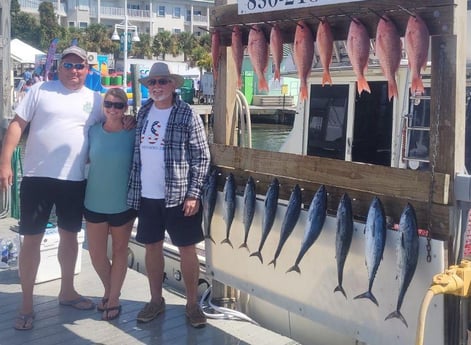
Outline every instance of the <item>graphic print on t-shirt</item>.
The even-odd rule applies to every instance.
[[[151,120],[147,119],[141,133],[141,148],[154,149],[163,149],[164,143],[165,145],[164,134],[165,128],[163,128],[161,121],[157,120]],[[152,121],[149,130],[147,129],[150,121]]]

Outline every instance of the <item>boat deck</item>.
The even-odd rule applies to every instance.
[[[60,279],[34,285],[36,318],[33,331],[16,331],[12,326],[20,301],[20,288],[17,268],[0,269],[0,344],[16,345],[25,344],[45,345],[62,344],[74,345],[91,344],[120,344],[199,345],[209,344],[222,345],[243,344],[294,345],[300,343],[248,322],[214,319],[209,319],[206,328],[194,329],[187,323],[184,313],[186,303],[184,297],[173,291],[167,285],[164,290],[167,308],[164,314],[147,324],[136,323],[136,315],[149,299],[148,281],[144,275],[129,268],[121,294],[122,313],[119,318],[110,322],[100,321],[101,314],[95,310],[87,311],[78,311],[72,308],[60,306],[57,299],[60,283]],[[98,277],[91,264],[88,252],[85,248],[82,252],[82,262],[81,271],[75,278],[76,289],[82,294],[93,298],[98,301],[102,293],[102,287]],[[18,223],[12,218],[0,219],[0,239],[11,239],[17,235],[9,229]]]

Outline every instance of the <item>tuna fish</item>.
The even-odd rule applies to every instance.
[[[321,185],[315,194],[311,202],[308,212],[308,218],[306,224],[304,235],[299,253],[293,266],[286,271],[288,272],[294,271],[301,273],[299,266],[300,262],[307,251],[313,244],[319,236],[323,227],[326,218],[327,204],[327,193],[324,185]]]
[[[276,261],[280,254],[284,244],[288,238],[291,234],[297,222],[301,211],[302,199],[302,193],[300,188],[297,183],[291,194],[281,228],[280,233],[280,237],[279,241],[278,246],[275,253],[274,258],[268,265],[273,264],[276,268]]]
[[[293,47],[293,56],[300,81],[300,100],[303,101],[308,99],[308,94],[307,79],[310,73],[312,65],[314,53],[314,38],[311,30],[304,21],[298,21],[295,33]]]
[[[217,81],[218,75],[219,64],[220,50],[220,36],[219,31],[215,29],[215,30],[212,31],[211,40],[211,44],[212,64],[214,81]]]
[[[332,86],[332,81],[329,68],[332,60],[332,57],[334,40],[330,25],[325,18],[319,24],[317,31],[316,38],[317,48],[319,52],[320,60],[323,68],[322,87],[328,82]]]
[[[370,48],[370,41],[368,33],[364,25],[355,17],[351,22],[348,33],[347,40],[347,51],[353,70],[357,77],[357,87],[359,96],[364,91],[371,93],[368,83],[364,75],[367,70]]]
[[[264,33],[260,26],[256,25],[252,25],[249,32],[248,41],[248,54],[254,71],[257,76],[258,80],[258,91],[268,91],[268,84],[264,75],[266,71],[268,65],[269,53],[269,49],[267,41]]]
[[[420,74],[420,70],[426,67],[429,45],[429,31],[424,21],[417,15],[409,18],[405,33],[405,48],[407,55],[410,70],[412,78],[411,85],[411,94],[423,94],[425,90]]]
[[[245,230],[244,237],[244,242],[238,247],[241,248],[245,247],[248,250],[247,242],[250,229],[255,214],[256,200],[256,196],[255,183],[252,177],[250,175],[245,187],[244,194],[244,205],[243,216],[244,232]]]
[[[352,203],[350,198],[346,192],[342,197],[339,203],[337,213],[336,249],[336,255],[338,279],[338,286],[334,290],[334,292],[340,291],[347,299],[347,296],[342,285],[343,279],[343,271],[345,262],[351,245],[353,234],[353,222]]]
[[[378,302],[372,292],[372,288],[375,277],[383,255],[386,239],[386,220],[383,206],[379,198],[374,197],[369,208],[365,229],[365,256],[369,282],[368,291],[355,297],[355,299],[362,298],[368,298],[379,307]]]
[[[399,293],[397,303],[396,310],[389,314],[385,319],[398,318],[408,327],[407,323],[400,311],[404,298],[405,294],[414,275],[418,261],[419,245],[419,240],[416,216],[413,206],[408,203],[402,212],[399,225],[399,238],[396,247],[397,263],[399,286]]]
[[[385,15],[378,22],[375,44],[376,55],[378,57],[383,74],[388,82],[388,96],[389,100],[398,96],[397,84],[396,81],[395,76],[400,64],[402,53],[402,43],[399,34],[395,25],[390,18]]]
[[[214,244],[215,242],[211,235],[211,223],[216,203],[217,197],[217,170],[213,170],[210,175],[203,188],[202,200],[203,210],[203,231],[206,236],[204,237],[210,239]]]
[[[236,186],[234,177],[232,173],[230,173],[226,180],[223,191],[224,195],[224,218],[226,225],[226,238],[220,244],[228,243],[232,248],[233,246],[229,238],[231,226],[233,221],[235,212],[236,204]]]
[[[231,46],[232,54],[235,64],[237,75],[238,76],[237,87],[240,89],[242,86],[242,79],[241,75],[244,49],[242,41],[242,32],[240,26],[237,25],[232,28]]]
[[[277,24],[274,24],[271,29],[270,36],[270,51],[273,59],[274,69],[274,80],[280,81],[281,77],[280,70],[281,63],[283,58],[283,41],[280,28]]]
[[[257,256],[263,264],[263,261],[261,251],[268,236],[273,226],[275,220],[278,203],[279,189],[279,184],[278,179],[274,178],[269,187],[266,194],[264,206],[264,212],[262,220],[262,234],[260,243],[257,251],[249,255],[252,256]]]

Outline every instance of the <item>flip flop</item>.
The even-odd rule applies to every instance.
[[[35,314],[36,313],[32,312],[28,314],[18,314],[15,318],[15,322],[13,327],[17,330],[23,331],[26,330],[31,330],[33,327],[33,323],[35,316]]]
[[[112,307],[106,308],[105,307],[104,314],[106,316],[102,316],[102,320],[106,321],[110,321],[115,319],[119,317],[121,313],[122,308],[121,305],[120,305]],[[108,313],[112,311],[118,311],[116,314],[110,317]]]
[[[96,308],[95,304],[92,300],[82,296],[79,297],[73,300],[67,301],[59,301],[60,306],[65,306],[74,308],[78,310],[90,310]],[[88,306],[84,307],[83,308],[83,304],[89,304]]]
[[[104,296],[101,300],[101,305],[99,304],[97,304],[97,311],[102,312],[104,312],[106,309],[106,305],[109,299],[105,297]]]

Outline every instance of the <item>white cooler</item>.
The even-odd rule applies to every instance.
[[[51,227],[46,229],[40,248],[40,263],[35,282],[36,284],[61,278],[61,271],[57,256],[59,243],[59,235],[57,227]],[[75,267],[75,274],[81,273],[82,250],[85,234],[83,228],[78,234],[78,255]],[[22,243],[23,237],[24,236],[20,235],[20,243]],[[20,272],[18,268],[18,273],[20,276]],[[20,251],[21,245],[18,250]]]

